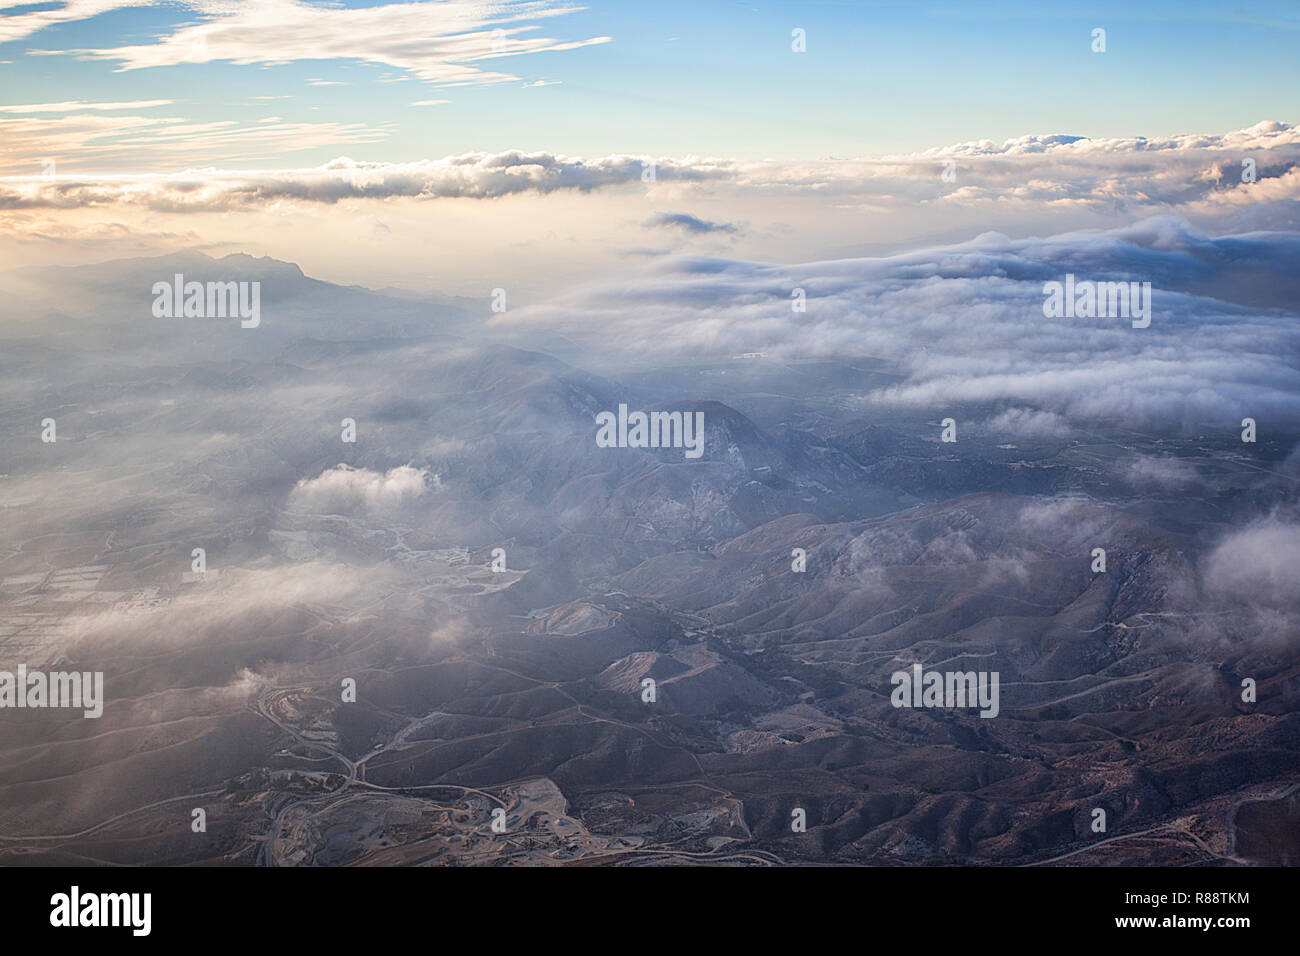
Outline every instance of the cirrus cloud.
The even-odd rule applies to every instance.
[[[154,42],[99,48],[31,52],[68,53],[84,58],[117,62],[119,71],[221,61],[243,64],[278,65],[303,60],[351,60],[395,67],[433,84],[443,86],[479,85],[518,81],[519,76],[474,65],[521,55],[568,50],[611,41],[606,35],[565,41],[533,34],[538,28],[532,21],[560,16],[579,8],[547,0],[486,4],[464,0],[416,0],[359,7],[327,6],[295,0],[267,0],[236,4],[203,0],[181,0],[202,18],[198,22],[182,23]],[[106,0],[100,3],[85,3],[64,17],[19,18],[0,39],[13,39],[56,22],[133,4]]]

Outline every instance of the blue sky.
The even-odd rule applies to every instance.
[[[225,166],[310,165],[340,155],[397,162],[473,151],[546,150],[574,155],[634,154],[801,158],[906,152],[963,141],[1056,132],[1102,137],[1222,131],[1269,118],[1291,120],[1300,83],[1300,7],[1284,2],[1223,3],[684,3],[599,3],[520,21],[562,45],[608,36],[609,41],[475,62],[477,67],[507,71],[519,81],[450,86],[414,77],[408,68],[343,58],[317,59],[318,46],[287,31],[261,30],[253,47],[282,63],[183,62],[118,72],[122,62],[71,52],[153,44],[188,24],[220,22],[179,4],[119,8],[37,30],[1,46],[0,100],[10,106],[65,102],[173,100],[132,114],[250,125],[274,116],[290,124],[337,124],[371,130],[371,141],[293,129],[248,145],[234,137]],[[152,155],[146,141],[126,154],[84,160],[87,168],[185,168],[187,157],[179,150]],[[25,13],[61,6],[38,4],[4,9],[0,29]],[[792,53],[790,35],[796,26],[807,32],[807,53]],[[1105,54],[1090,51],[1092,28],[1107,30]],[[393,10],[410,5],[354,2],[327,6]]]

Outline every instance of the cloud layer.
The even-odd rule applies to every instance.
[[[201,169],[179,173],[46,179],[33,166],[32,157],[57,150],[78,154],[74,139],[59,142],[61,124],[79,127],[67,136],[107,135],[113,121],[141,126],[172,121],[127,117],[105,118],[72,113],[56,121],[23,116],[0,120],[6,141],[0,164],[13,170],[20,152],[31,175],[0,178],[0,208],[42,207],[69,208],[121,203],[175,211],[224,211],[288,200],[330,204],[345,200],[489,198],[525,193],[694,184],[724,199],[758,195],[779,195],[879,214],[904,211],[937,217],[1028,215],[1031,211],[1102,215],[1120,212],[1127,218],[1175,213],[1191,218],[1216,218],[1257,227],[1300,224],[1300,128],[1272,121],[1220,135],[1194,135],[1162,139],[1094,140],[1071,136],[1027,136],[996,147],[986,143],[961,144],[910,155],[857,160],[775,161],[614,155],[587,159],[547,152],[472,153],[407,163],[360,162],[344,158],[313,168],[240,171]],[[657,225],[720,226],[691,213],[660,214]],[[235,129],[166,129],[167,134],[236,136]],[[322,130],[337,136],[383,138],[383,129]],[[276,128],[258,134],[302,138],[308,131]],[[87,160],[112,147],[112,140],[93,145]],[[953,182],[942,178],[951,161]],[[1250,160],[1250,182],[1241,161]],[[39,150],[30,140],[46,136]]]
[[[1300,287],[1300,236],[1275,232],[1212,239],[1174,220],[1152,219],[1119,230],[1019,240],[989,233],[969,242],[890,257],[772,266],[693,255],[660,260],[629,281],[588,286],[553,303],[492,318],[496,327],[547,328],[632,363],[721,358],[760,351],[775,361],[801,357],[858,355],[887,360],[901,379],[859,396],[864,406],[906,407],[949,415],[958,407],[999,403],[1009,407],[993,422],[1018,427],[1029,438],[1064,434],[1066,421],[1192,424],[1209,420],[1234,429],[1244,416],[1282,426],[1300,419],[1300,327],[1293,302]],[[1044,284],[1071,275],[1096,281],[1152,282],[1153,318],[1147,329],[1120,318],[1044,318]],[[1174,465],[1156,461],[1147,467],[1172,480]]]
[[[650,160],[631,156],[612,156],[594,160],[537,152],[510,151],[496,154],[472,153],[432,160],[398,164],[337,159],[319,168],[238,172],[207,169],[155,176],[60,177],[52,179],[35,176],[0,180],[0,208],[76,208],[117,204],[138,205],[160,211],[199,212],[260,207],[283,200],[331,204],[345,200],[434,199],[459,198],[489,199],[529,192],[545,194],[561,190],[584,191],[639,182]],[[707,164],[660,161],[657,175],[668,180],[689,181],[721,177],[721,170]]]

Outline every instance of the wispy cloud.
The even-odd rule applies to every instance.
[[[0,113],[23,114],[80,112],[85,111],[113,111],[147,109],[171,104],[175,101],[168,99],[113,102],[67,101],[48,103],[0,106]]]
[[[0,42],[11,42],[23,39],[50,26],[89,19],[113,10],[151,5],[155,0],[65,0],[54,5],[45,4],[15,5],[9,8],[14,11],[0,18]],[[33,7],[48,7],[48,9],[30,9]]]
[[[68,112],[56,118],[27,115],[0,118],[0,170],[10,174],[38,173],[43,157],[56,157],[61,173],[131,162],[146,154],[154,166],[257,160],[297,150],[383,141],[391,134],[389,126],[371,126],[364,123],[244,122],[230,120],[199,122],[176,116],[146,116],[120,112],[107,115],[104,111]],[[127,201],[153,189],[150,176],[82,178],[79,185],[99,194],[100,199],[90,199],[90,193],[81,194],[94,203]],[[0,207],[27,204],[19,199],[0,185]]]
[[[435,85],[455,86],[519,81],[520,77],[474,65],[519,55],[570,50],[611,40],[606,35],[569,41],[534,35],[537,20],[561,16],[579,8],[549,0],[531,0],[510,4],[485,4],[468,0],[419,0],[353,8],[324,6],[295,0],[260,0],[256,3],[234,4],[205,0],[183,0],[202,17],[200,22],[182,24],[155,42],[101,48],[52,51],[119,63],[118,71],[220,61],[275,65],[304,60],[352,60],[398,68]],[[56,18],[29,15],[15,18],[0,39],[17,39],[54,22],[83,18],[129,4],[118,0],[69,4],[76,9]]]

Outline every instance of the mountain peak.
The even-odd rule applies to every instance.
[[[254,274],[268,277],[305,278],[304,274],[299,266],[295,263],[276,259],[269,256],[256,257],[245,253],[231,253],[215,261],[229,265],[244,274]]]

